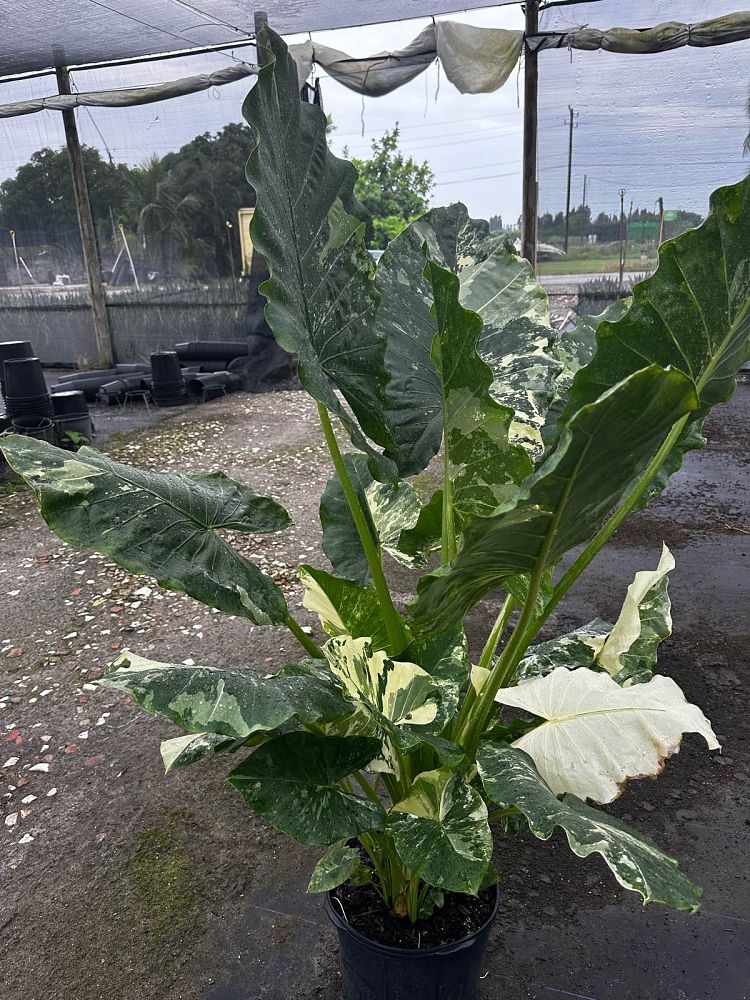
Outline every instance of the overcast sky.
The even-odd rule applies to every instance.
[[[750,41],[714,49],[686,49],[647,57],[595,52],[552,51],[541,54],[540,129],[540,194],[542,209],[564,209],[568,103],[578,110],[573,177],[573,204],[580,202],[584,172],[587,176],[587,200],[595,210],[616,211],[620,186],[639,205],[650,208],[660,193],[670,206],[704,211],[710,189],[743,176],[750,164],[742,159],[742,142],[748,126],[744,111],[750,73]],[[338,153],[345,144],[355,156],[367,155],[371,141],[399,122],[404,150],[421,160],[428,160],[437,178],[432,201],[437,204],[463,199],[472,214],[483,217],[500,213],[505,221],[515,221],[520,211],[523,76],[515,72],[500,91],[486,95],[460,95],[433,63],[427,72],[388,96],[364,99],[334,82],[323,78],[324,104],[337,126],[332,142]],[[241,120],[241,103],[248,86],[245,81],[216,90],[141,108],[80,110],[77,115],[83,141],[131,165],[178,147],[200,132],[214,132],[228,122]],[[637,26],[680,17],[691,20],[736,9],[734,0],[653,0],[604,1],[550,10],[548,27],[563,27],[575,22],[607,27],[617,23]],[[77,74],[73,79],[79,90],[96,90],[158,82],[225,67],[229,56],[214,54]],[[11,175],[38,147],[63,145],[60,115],[47,112],[20,118],[0,120],[0,179]],[[357,56],[405,46],[430,22],[427,18],[316,34],[314,38]],[[521,29],[521,7],[514,5],[451,16],[470,24]],[[46,77],[0,86],[0,103],[53,93],[55,78]],[[239,50],[236,55],[252,59],[252,49]]]

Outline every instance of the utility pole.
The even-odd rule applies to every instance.
[[[657,247],[661,245],[664,239],[664,201],[662,196],[658,197],[659,211],[659,230]]]
[[[624,257],[625,231],[624,198],[626,193],[626,189],[620,189],[619,192],[621,204],[620,220],[619,237],[619,287],[618,285],[619,294],[622,295],[623,287],[625,259]]]
[[[99,367],[104,368],[111,367],[115,361],[111,330],[106,305],[101,268],[92,213],[74,109],[62,110],[63,122],[70,162],[72,179],[84,259],[90,290],[94,331]],[[55,69],[59,94],[71,95],[68,67],[60,66]]]
[[[566,254],[568,252],[570,209],[572,170],[573,142],[573,133],[575,120],[577,115],[572,106],[569,106],[569,142],[568,157],[567,180],[566,208],[565,221],[564,244],[563,248]]]
[[[527,40],[525,48],[524,79],[523,172],[522,211],[521,254],[530,262],[532,269],[536,270],[536,243],[538,204],[537,163],[538,91],[538,57],[536,52],[530,49]],[[538,34],[539,0],[526,0],[525,9],[525,38]]]

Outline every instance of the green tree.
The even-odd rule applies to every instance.
[[[130,173],[125,204],[126,217],[129,224],[137,233],[147,264],[165,276],[174,274],[177,270],[192,272],[205,270],[207,257],[211,248],[196,234],[194,222],[202,206],[196,194],[185,192],[176,181],[166,159],[153,155]]]
[[[57,245],[81,259],[79,230],[67,149],[54,150],[46,147],[35,152],[28,161],[19,168],[15,176],[0,184],[0,227],[5,234],[15,228],[21,245]],[[115,217],[123,211],[129,167],[104,160],[96,149],[84,145],[82,153],[93,214],[101,240],[111,239],[110,207]]]
[[[255,206],[255,195],[245,176],[245,165],[254,141],[251,131],[245,124],[231,123],[215,134],[205,133],[197,136],[174,153],[168,153],[164,158],[176,196],[196,199],[191,218],[192,232],[207,247],[206,266],[217,275],[228,275],[230,271],[228,239],[232,239],[235,261],[240,260],[237,215],[239,208]],[[226,222],[231,222],[233,228],[229,231]]]
[[[386,131],[380,139],[372,142],[372,156],[366,160],[352,159],[360,175],[355,187],[355,194],[372,216],[372,225],[368,227],[367,242],[371,248],[384,249],[393,238],[412,221],[427,211],[429,197],[434,181],[434,176],[427,161],[420,163],[411,158],[407,158],[399,149],[399,127],[397,123],[392,130]]]

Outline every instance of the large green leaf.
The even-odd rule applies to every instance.
[[[620,884],[641,894],[645,903],[661,902],[680,910],[696,911],[703,891],[679,871],[677,862],[661,851],[648,837],[633,830],[616,818],[586,805],[573,795],[567,795],[560,801],[544,782],[527,754],[502,743],[487,743],[480,746],[477,756],[478,769],[488,796],[501,807],[517,807],[526,816],[532,833],[541,840],[548,840],[557,825],[564,829],[571,849],[583,859],[593,853],[600,853]]]
[[[386,647],[389,641],[387,630],[383,622],[379,600],[375,588],[362,586],[349,580],[336,577],[322,570],[303,564],[300,568],[300,576],[304,590],[303,605],[309,610],[317,613],[326,632],[332,636],[348,635],[354,638],[368,637],[375,650]]]
[[[197,474],[152,472],[119,463],[86,446],[74,454],[28,437],[10,436],[1,443],[8,461],[36,492],[44,519],[63,540],[104,553],[132,573],[152,575],[165,588],[184,592],[205,604],[262,624],[284,624],[288,615],[284,596],[274,582],[221,538],[218,531],[275,532],[291,524],[288,514],[277,502],[227,478],[223,473]]]
[[[366,737],[319,736],[304,732],[292,732],[277,737],[256,750],[228,775],[228,780],[239,790],[250,805],[275,827],[305,844],[324,846],[354,837],[363,831],[383,829],[385,811],[374,803],[345,790],[340,782],[367,765],[381,750],[379,740]]]
[[[487,809],[479,793],[463,780],[463,776],[449,768],[420,773],[413,783],[406,797],[392,807],[387,828],[404,863],[428,884],[453,891],[476,894],[482,885],[492,855],[492,839],[487,817]]]
[[[425,560],[421,552],[405,553],[399,547],[400,533],[416,524],[420,511],[419,498],[411,485],[404,481],[382,483],[375,480],[370,472],[368,459],[364,454],[348,453],[343,456],[346,468],[364,514],[374,543],[377,547],[408,566],[425,565]],[[323,530],[323,549],[335,570],[348,579],[363,584],[370,579],[369,565],[341,483],[335,473],[326,485],[320,504],[320,518]]]
[[[295,717],[304,722],[330,721],[353,713],[354,706],[334,683],[307,673],[265,677],[248,670],[163,663],[146,659],[126,650],[99,683],[127,693],[147,711],[166,717],[188,732],[197,734],[212,733],[241,740],[257,732],[273,730]]]
[[[458,555],[450,566],[423,577],[418,584],[418,597],[413,609],[414,626],[421,631],[442,631],[458,623],[483,595],[510,576],[529,571],[538,564],[553,565],[565,552],[593,535],[636,475],[644,469],[672,424],[695,407],[697,401],[691,382],[680,373],[652,367],[636,373],[581,410],[564,427],[557,447],[511,499],[489,517],[475,519],[466,529]]]
[[[716,190],[711,197],[709,217],[698,229],[688,231],[660,247],[657,272],[634,287],[631,307],[618,321],[601,323],[597,330],[597,350],[592,360],[575,374],[563,420],[569,419],[580,407],[599,397],[603,391],[649,363],[673,367],[694,381],[701,405],[694,417],[702,417],[711,406],[729,399],[735,387],[735,373],[750,357],[750,177],[735,185]]]
[[[336,389],[340,390],[366,434],[380,445],[389,446],[391,436],[383,419],[385,340],[374,328],[374,318],[379,299],[373,280],[374,264],[363,242],[368,215],[352,194],[357,175],[353,164],[334,156],[326,145],[326,117],[320,108],[300,100],[297,68],[282,39],[267,27],[257,37],[262,69],[242,108],[244,116],[255,131],[258,140],[247,164],[247,177],[257,194],[257,207],[252,226],[253,241],[268,263],[270,277],[262,286],[268,321],[280,345],[299,357],[299,377],[311,395],[341,417],[358,447],[367,450],[368,445],[338,400]]]
[[[432,346],[437,329],[433,313],[434,293],[429,277],[424,272],[425,256],[437,265],[457,274],[460,282],[459,301],[464,308],[479,314],[484,325],[474,347],[493,371],[492,395],[501,405],[517,410],[511,431],[525,445],[543,418],[544,403],[552,397],[552,379],[561,366],[544,352],[554,336],[549,326],[546,294],[534,278],[529,265],[515,254],[505,237],[490,234],[487,223],[470,219],[463,204],[433,210],[412,224],[390,243],[379,263],[375,279],[382,296],[377,319],[378,327],[387,336],[386,367],[391,378],[386,388],[387,413],[397,445],[394,457],[402,474],[413,474],[424,468],[440,447],[443,429],[443,386],[434,362]],[[473,364],[473,348],[465,363]]]

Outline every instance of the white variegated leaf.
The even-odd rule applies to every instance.
[[[213,732],[204,732],[196,734],[189,734],[163,741],[160,747],[160,751],[165,768],[165,772],[187,766],[225,747],[236,745],[236,741],[232,739]]]
[[[337,637],[330,640],[322,647],[333,673],[339,678],[349,695],[361,701],[395,726],[410,725],[427,725],[436,719],[440,697],[440,688],[425,670],[414,664],[389,659],[383,650],[374,650],[368,638]]]
[[[656,648],[659,642],[671,633],[671,609],[668,594],[668,574],[675,566],[674,558],[666,545],[663,545],[661,557],[656,570],[638,572],[630,585],[620,614],[597,657],[597,662],[612,676],[621,682],[630,677],[651,670],[656,660]]]
[[[571,632],[531,647],[520,662],[515,675],[516,682],[548,674],[558,667],[572,668],[593,666],[597,656],[604,646],[611,625],[599,619],[595,620]]]
[[[665,759],[678,751],[683,733],[698,732],[712,749],[721,749],[709,722],[698,707],[688,703],[681,689],[671,678],[658,675],[647,683],[622,688],[609,675],[584,668],[573,670],[558,668],[551,673],[499,691],[496,696],[497,702],[527,711],[546,721],[512,744],[531,756],[543,778],[556,794],[567,792],[602,803],[612,802],[618,796],[629,779],[656,776],[661,770]]]

